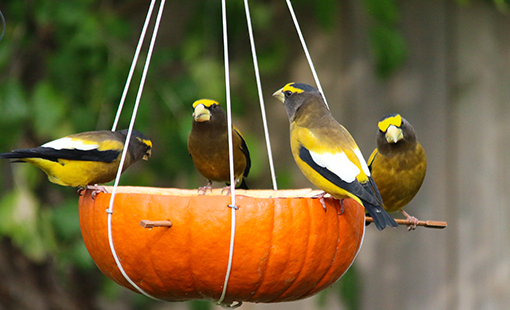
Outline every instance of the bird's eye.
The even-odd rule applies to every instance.
[[[289,91],[285,91],[284,93],[285,97],[290,98],[288,97],[292,96],[293,92],[288,90]]]

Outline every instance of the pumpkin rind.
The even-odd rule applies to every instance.
[[[236,195],[236,229],[232,268],[224,302],[229,303],[236,301],[263,302],[273,302],[297,300],[310,296],[330,286],[341,277],[353,262],[361,246],[364,234],[365,220],[364,208],[351,199],[344,200],[344,211],[341,215],[338,201],[326,197],[327,213],[323,209],[319,199],[309,197],[299,198],[264,198],[248,196],[251,191]],[[181,195],[135,192],[122,192],[120,186],[115,197],[112,218],[112,232],[114,247],[124,270],[133,282],[151,296],[170,301],[201,299],[218,300],[222,293],[229,256],[231,221],[230,196],[209,194],[205,195]],[[79,204],[81,229],[86,247],[99,269],[107,276],[122,286],[137,292],[121,274],[113,259],[108,239],[107,210],[111,194],[99,193],[93,201],[88,190],[80,199]],[[172,227],[143,228],[139,224],[141,220],[171,220]]]

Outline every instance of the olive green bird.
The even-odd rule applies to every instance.
[[[383,206],[387,212],[394,212],[401,211],[412,224],[408,225],[408,230],[414,230],[418,223],[418,219],[410,215],[402,209],[413,199],[418,192],[425,178],[427,166],[427,161],[425,152],[418,140],[414,129],[409,122],[398,114],[390,114],[382,118],[378,124],[378,131],[376,135],[377,148],[373,152],[369,159],[368,164],[373,178],[379,189],[383,202]]]
[[[193,114],[192,129],[188,138],[188,151],[192,158],[195,166],[201,175],[208,179],[207,185],[198,189],[204,193],[208,190],[212,190],[212,181],[230,183],[230,172],[228,138],[228,128],[226,112],[222,108],[217,101],[206,99],[202,99],[193,102]],[[244,189],[248,189],[245,180],[249,173],[251,165],[250,154],[246,143],[240,131],[233,125],[233,152],[234,166],[235,186]],[[231,188],[223,188],[229,192]]]

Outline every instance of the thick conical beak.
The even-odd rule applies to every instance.
[[[273,94],[272,96],[274,97],[283,103],[284,103],[285,99],[285,98],[284,94],[282,90],[284,90],[282,89],[284,88],[280,89],[274,93]]]
[[[202,104],[200,104],[196,106],[194,110],[193,117],[196,122],[202,122],[209,121],[211,116],[210,113],[210,111]]]
[[[388,143],[396,143],[402,139],[403,139],[403,134],[402,129],[399,128],[393,125],[390,125],[387,130],[385,136]]]
[[[151,149],[148,149],[144,155],[142,159],[144,160],[148,160],[151,156],[152,152]]]

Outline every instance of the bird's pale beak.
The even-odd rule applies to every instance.
[[[151,156],[152,152],[150,148],[149,150],[147,150],[142,159],[147,161]]]
[[[399,141],[403,139],[403,134],[402,129],[399,128],[393,125],[390,125],[387,130],[385,136],[388,143],[396,143]]]
[[[211,116],[209,110],[205,108],[206,107],[202,104],[200,104],[196,106],[196,107],[193,114],[193,117],[196,122],[202,122],[209,121]]]
[[[281,89],[280,89],[274,93],[273,94],[272,96],[274,97],[283,103],[285,101],[285,97],[283,92],[283,88]]]

